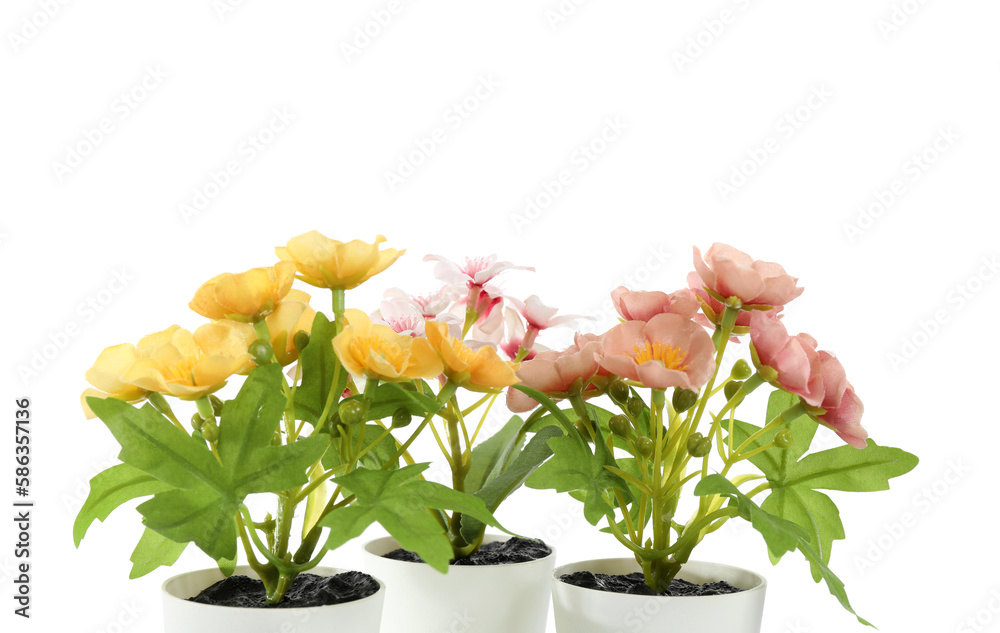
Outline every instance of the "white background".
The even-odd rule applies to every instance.
[[[612,287],[676,290],[691,267],[691,247],[722,241],[785,266],[807,290],[786,311],[790,331],[807,331],[840,357],[866,406],[865,424],[875,441],[919,454],[922,463],[886,493],[837,496],[849,538],[835,545],[833,561],[858,611],[886,631],[1000,630],[995,512],[997,245],[998,43],[996,2],[889,0],[807,3],[791,0],[584,2],[531,2],[401,2],[385,27],[387,0],[344,3],[190,0],[179,2],[5,0],[0,18],[0,209],[0,261],[5,285],[2,472],[13,470],[13,399],[33,399],[32,620],[12,616],[13,529],[2,521],[3,628],[19,631],[159,631],[159,583],[176,572],[208,566],[192,547],[175,566],[129,582],[129,554],[142,529],[134,511],[121,508],[74,550],[70,525],[91,477],[116,455],[115,443],[99,421],[85,421],[77,403],[85,371],[103,348],[177,323],[194,329],[202,320],[185,307],[197,287],[214,274],[274,263],[273,247],[311,228],[343,240],[384,234],[407,255],[348,300],[369,311],[390,285],[421,293],[436,286],[424,253],[459,257],[492,253],[538,271],[508,275],[510,293],[537,294],[566,313],[592,314],[611,324],[603,305]],[[769,578],[763,632],[863,630],[792,555],[773,568],[757,533],[741,525],[709,536],[695,556],[753,568]],[[517,531],[549,537],[563,562],[620,553],[617,545],[582,521],[573,502],[546,492],[528,491],[501,509],[500,518]],[[328,556],[326,563],[351,567],[363,538]],[[411,159],[421,163],[392,187],[385,178]],[[220,188],[213,184],[231,161],[240,172]],[[14,502],[10,476],[3,476],[3,504]],[[430,156],[412,153],[437,136]],[[269,142],[248,150],[250,135]]]

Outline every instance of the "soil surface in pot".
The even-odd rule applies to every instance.
[[[283,601],[275,605],[266,604],[266,596],[263,584],[260,580],[243,575],[234,575],[220,581],[203,590],[197,596],[187,599],[194,602],[219,606],[251,608],[290,608],[332,605],[361,599],[375,594],[379,588],[378,582],[370,575],[355,571],[351,571],[331,576],[322,576],[306,573],[298,575],[287,592]]]
[[[705,596],[720,595],[740,592],[744,589],[735,587],[725,581],[721,580],[700,585],[676,578],[672,580],[670,586],[666,592],[660,593],[655,592],[645,584],[644,577],[641,572],[619,575],[596,574],[585,571],[580,571],[569,574],[565,574],[560,577],[562,581],[575,586],[609,592],[638,595],[687,596]]]
[[[468,558],[452,560],[451,565],[479,566],[521,563],[541,559],[551,554],[551,550],[543,541],[513,537],[506,541],[499,541],[483,544],[478,551]],[[423,561],[417,554],[404,549],[396,549],[384,555],[384,558],[401,561],[422,563]]]

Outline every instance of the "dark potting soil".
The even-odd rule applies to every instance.
[[[478,551],[471,556],[463,559],[452,560],[450,565],[470,565],[477,566],[511,564],[533,561],[542,558],[551,554],[551,550],[543,541],[513,537],[506,541],[499,541],[483,544]],[[384,558],[400,561],[422,563],[423,561],[416,553],[403,549],[396,549],[384,555]]]
[[[735,587],[723,580],[698,585],[676,578],[672,580],[670,586],[666,592],[660,593],[655,592],[645,584],[643,574],[638,572],[622,575],[595,574],[587,571],[580,571],[563,575],[559,579],[569,584],[581,587],[603,591],[637,595],[688,596],[707,596],[728,594],[743,591],[743,589]]]
[[[377,593],[379,587],[378,582],[370,575],[355,571],[350,571],[327,577],[306,573],[298,575],[287,592],[283,601],[275,605],[266,605],[266,596],[262,581],[243,575],[234,575],[217,582],[188,600],[199,603],[220,606],[251,608],[287,608],[321,606],[343,603],[361,599]]]

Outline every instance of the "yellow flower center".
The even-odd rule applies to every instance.
[[[658,342],[654,343],[647,341],[644,347],[634,346],[634,358],[638,364],[654,361],[662,363],[666,368],[676,370],[683,371],[687,369],[687,365],[684,363],[686,356],[679,347],[669,346]]]
[[[205,358],[204,354],[200,352],[192,356],[187,357],[169,366],[164,367],[162,371],[162,375],[165,382],[169,384],[184,384],[192,386],[197,386],[193,371],[194,367]]]
[[[456,339],[451,340],[453,350],[458,359],[467,364],[472,364],[473,359],[476,357],[477,353],[468,347],[460,340]]]
[[[403,370],[408,354],[397,344],[384,338],[372,337],[354,337],[351,341],[351,351],[355,357],[363,366],[367,367],[367,361],[373,353],[381,358],[399,372]]]

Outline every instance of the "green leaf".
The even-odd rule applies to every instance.
[[[814,437],[818,424],[808,416],[801,416],[787,425],[794,441],[789,449],[770,448],[749,459],[768,478],[770,493],[761,506],[776,515],[792,521],[808,532],[810,545],[824,563],[830,562],[833,541],[845,539],[845,531],[835,504],[826,494],[815,492],[816,488],[856,491],[886,490],[889,486],[889,479],[909,472],[917,464],[917,458],[899,449],[878,446],[870,439],[866,448],[859,450],[846,445],[802,457],[809,448]],[[797,402],[798,397],[779,390],[772,393],[769,401],[767,417],[771,419]],[[733,434],[734,445],[738,445],[761,429],[753,425],[736,421]],[[746,451],[771,443],[772,437],[764,436],[750,443]],[[817,583],[823,576],[822,569],[812,566],[812,574]]]
[[[380,383],[375,389],[368,412],[367,420],[380,420],[393,415],[400,407],[415,416],[423,417],[431,413],[437,412],[440,407],[436,397],[421,394],[414,390],[406,388],[403,383]]]
[[[581,435],[572,436],[566,435],[548,439],[548,446],[553,450],[553,456],[533,473],[526,482],[527,487],[538,489],[554,489],[558,492],[580,491],[585,494],[584,515],[591,524],[595,525],[611,511],[612,507],[604,498],[605,493],[618,488],[631,498],[631,493],[627,484],[622,478],[607,470],[604,466],[616,466],[614,459],[600,438],[594,443],[595,453],[591,453],[588,445],[583,441]]]
[[[750,521],[752,526],[764,537],[770,553],[780,559],[783,554],[794,549],[799,549],[814,568],[819,570],[819,575],[826,583],[831,594],[835,596],[844,608],[856,616],[860,623],[871,626],[869,622],[858,616],[849,602],[843,582],[829,569],[821,557],[810,544],[808,533],[801,527],[781,517],[773,515],[759,507],[724,476],[716,474],[706,477],[695,488],[695,494],[699,496],[717,494],[730,498],[729,506],[737,509],[740,517]]]
[[[176,562],[186,547],[188,543],[178,543],[164,537],[151,529],[146,528],[130,558],[133,565],[129,575],[130,579],[138,578],[147,574],[161,566],[170,566]]]
[[[203,442],[184,433],[147,404],[140,409],[114,399],[94,400],[93,409],[109,428],[122,446],[119,456],[125,463],[152,476],[167,486],[137,508],[147,527],[178,543],[193,542],[215,560],[235,560],[237,541],[235,513],[248,493],[283,491],[306,483],[309,468],[322,456],[330,437],[322,434],[300,440],[289,446],[272,446],[271,441],[281,417],[284,399],[281,393],[281,373],[277,364],[254,369],[235,399],[225,404],[220,424],[219,451],[222,464]]]
[[[90,482],[90,492],[76,518],[73,530],[75,544],[77,548],[94,520],[103,522],[111,512],[122,504],[136,498],[148,496],[169,489],[169,485],[162,482],[142,471],[127,464],[117,464],[93,477]]]
[[[557,427],[547,427],[536,434],[506,468],[492,478],[480,489],[472,494],[483,500],[486,506],[491,512],[495,512],[499,506],[507,497],[524,484],[527,479],[553,453],[547,443],[549,439],[562,435],[562,430]],[[475,542],[485,528],[485,523],[469,515],[463,515],[461,532],[466,541]]]
[[[235,497],[224,492],[220,494],[205,485],[191,489],[176,489],[160,493],[139,506],[138,511],[144,516],[144,525],[177,542],[193,541],[198,547],[215,560],[226,558],[235,558],[237,551],[236,525],[234,517],[240,503]]]
[[[101,399],[93,398],[88,400],[93,410],[109,429],[122,447],[119,457],[122,461],[153,476],[160,481],[179,488],[192,487],[201,484],[219,486],[218,482],[224,479],[221,465],[203,442],[191,437],[174,425],[147,403],[139,409],[114,398]]]
[[[789,467],[783,483],[785,487],[803,487],[860,492],[889,490],[889,479],[902,475],[912,470],[919,462],[915,456],[897,448],[879,446],[869,439],[865,449],[857,449],[847,445],[811,454]]]
[[[527,429],[523,419],[515,415],[498,431],[487,439],[477,444],[472,451],[469,471],[465,478],[465,491],[471,494],[476,493],[489,481],[495,478],[503,469],[513,454],[523,442]]]
[[[796,524],[762,510],[748,497],[739,491],[735,485],[722,475],[714,474],[702,479],[696,486],[694,492],[695,496],[720,495],[730,499],[729,505],[736,508],[740,517],[751,522],[752,526],[763,536],[770,552],[778,559],[789,551],[796,549],[800,541],[805,535],[805,530]]]
[[[349,374],[340,364],[331,343],[335,333],[335,326],[321,313],[317,313],[312,324],[309,344],[300,353],[299,363],[302,368],[302,381],[296,389],[295,398],[295,418],[317,425],[325,406],[326,400],[330,396],[335,374],[339,379],[331,392],[337,403],[346,386]],[[340,369],[337,375],[338,365]]]
[[[329,513],[320,523],[332,530],[325,547],[334,549],[361,534],[371,523],[378,522],[393,536],[402,548],[416,553],[431,566],[444,573],[454,553],[444,528],[431,516],[430,509],[450,510],[467,514],[489,525],[503,529],[480,499],[436,483],[420,480],[419,476],[430,464],[423,463],[411,465],[392,471],[356,470],[345,476],[334,478],[334,482],[357,497],[352,505]]]
[[[793,522],[806,530],[810,544],[817,550],[824,563],[829,563],[834,540],[844,539],[845,535],[838,508],[828,496],[820,492],[807,489],[793,489],[779,488],[770,494],[761,505],[762,509],[772,514]],[[812,571],[814,580],[818,582],[821,577],[820,570],[814,567]]]

